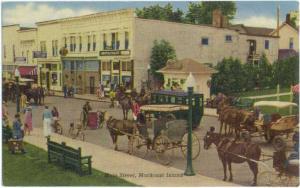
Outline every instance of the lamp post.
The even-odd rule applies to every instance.
[[[39,69],[39,73],[40,81],[40,85],[42,88],[42,65],[40,64],[38,65]]]
[[[195,174],[192,165],[192,99],[194,86],[197,85],[194,83],[196,83],[194,78],[192,74],[190,73],[186,81],[186,83],[188,94],[188,104],[189,108],[188,113],[188,134],[187,153],[187,164],[186,169],[184,173],[185,176],[194,176]]]
[[[149,90],[150,84],[150,71],[151,67],[150,64],[148,64],[147,69],[148,78],[147,81],[147,86]]]
[[[18,69],[19,68],[16,68],[14,74],[15,74],[16,88],[16,110],[18,114],[20,111],[20,98],[19,94],[20,96],[19,92],[20,94],[19,81],[20,73]]]

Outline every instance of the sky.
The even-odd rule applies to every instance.
[[[35,22],[82,15],[105,11],[129,8],[141,8],[157,4],[164,5],[168,2],[172,4],[174,8],[178,8],[186,12],[188,5],[188,1],[167,1],[169,2],[161,1],[123,1],[119,2],[115,1],[107,2],[109,1],[84,1],[86,2],[78,1],[55,1],[49,2],[45,1],[41,2],[22,1],[16,2],[4,2],[2,4],[2,25],[19,24],[22,26],[34,26]],[[298,1],[236,1],[237,12],[232,23],[242,23],[248,26],[267,27],[272,28],[276,28],[276,7],[280,6],[280,20],[281,22],[285,20],[285,15],[291,11],[298,10]]]

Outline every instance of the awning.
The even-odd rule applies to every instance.
[[[37,67],[35,66],[19,66],[18,69],[20,73],[21,76],[36,75],[37,75]]]
[[[255,102],[253,106],[256,107],[263,106],[267,106],[280,108],[284,108],[292,106],[297,106],[295,107],[299,106],[295,103],[290,102],[276,101],[258,101],[260,102]]]

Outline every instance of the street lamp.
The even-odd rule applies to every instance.
[[[16,88],[16,109],[18,114],[20,111],[20,99],[19,92],[20,94],[19,81],[20,73],[18,69],[19,68],[16,68],[14,74],[15,74]]]
[[[150,84],[150,71],[151,67],[149,63],[147,66],[147,71],[148,75],[147,86],[149,90]]]
[[[40,84],[41,88],[42,86],[42,65],[40,64],[38,64],[39,70]]]
[[[187,164],[186,169],[184,173],[185,176],[194,176],[195,174],[192,165],[192,100],[194,85],[195,87],[196,83],[195,79],[192,74],[193,73],[189,73],[189,75],[186,81],[186,85],[188,93],[188,104],[189,108],[188,113],[189,113],[188,118],[188,134],[187,153]]]

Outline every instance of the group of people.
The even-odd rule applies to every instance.
[[[75,90],[73,86],[69,86],[69,87],[65,84],[64,83],[63,90],[64,95],[65,99],[67,97],[73,97],[75,93]]]

